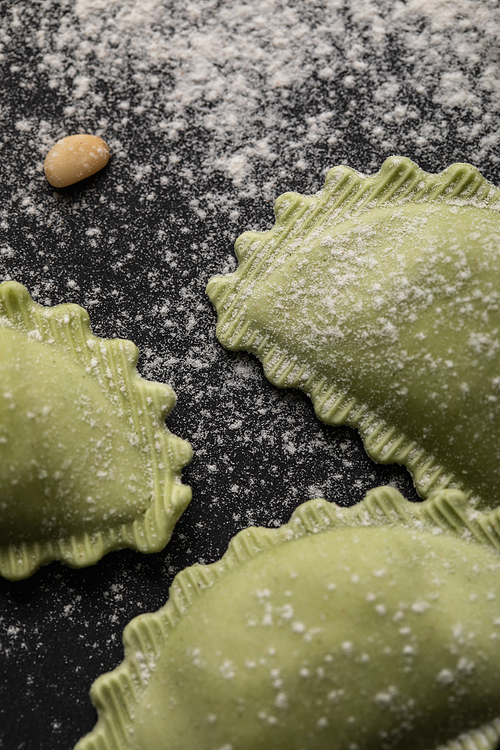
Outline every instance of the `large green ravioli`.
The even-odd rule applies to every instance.
[[[180,484],[180,471],[190,458],[190,445],[166,431],[163,420],[176,401],[171,387],[141,379],[135,370],[138,354],[136,346],[128,341],[99,339],[91,333],[87,312],[73,304],[47,308],[35,304],[24,287],[11,281],[0,285],[0,574],[17,579],[30,574],[37,566],[54,558],[75,566],[90,565],[111,549],[127,546],[150,552],[163,548],[170,536],[175,522],[190,499],[190,489]]]
[[[495,750],[500,737],[500,630],[499,603],[500,546],[498,512],[471,517],[464,494],[447,489],[420,505],[406,502],[396,490],[387,487],[374,490],[358,505],[346,510],[320,499],[307,502],[296,511],[289,524],[277,530],[248,529],[237,534],[220,563],[189,568],[175,578],[167,604],[156,614],[137,617],[124,631],[125,661],[118,669],[98,679],[91,692],[100,717],[94,731],[80,741],[76,750],[373,750]]]
[[[244,233],[235,244],[240,264],[236,273],[211,279],[207,290],[218,312],[217,336],[227,348],[252,351],[262,360],[268,379],[279,386],[299,386],[312,397],[318,417],[330,424],[348,423],[360,429],[368,453],[377,461],[404,463],[411,470],[418,491],[425,497],[440,487],[456,487],[465,492],[478,507],[497,507],[500,499],[500,192],[469,165],[455,165],[439,175],[427,174],[406,158],[388,158],[379,173],[369,178],[343,166],[329,171],[324,189],[310,197],[287,193],[276,201],[276,225],[266,233]]]

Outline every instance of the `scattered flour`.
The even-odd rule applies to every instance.
[[[88,308],[96,334],[131,338],[140,346],[143,375],[173,384],[180,400],[169,421],[172,431],[193,443],[196,458],[184,477],[195,491],[192,505],[162,559],[161,569],[128,553],[101,563],[98,570],[74,574],[54,565],[39,573],[40,586],[23,600],[11,586],[1,592],[0,665],[10,689],[20,685],[22,700],[0,730],[0,746],[28,748],[32,739],[25,717],[36,715],[38,750],[69,748],[95,721],[87,696],[91,680],[121,660],[121,629],[132,615],[158,608],[164,602],[166,581],[189,562],[219,558],[233,531],[251,523],[280,525],[299,502],[318,494],[348,504],[373,486],[391,481],[410,496],[411,484],[402,469],[371,465],[353,431],[319,425],[305,397],[272,389],[251,357],[225,353],[214,338],[215,316],[203,292],[210,275],[235,269],[233,241],[242,230],[270,228],[272,201],[287,189],[309,194],[321,188],[325,171],[340,162],[365,172],[375,172],[389,153],[408,155],[429,171],[438,171],[454,161],[470,161],[499,184],[500,10],[497,0],[263,0],[259,2],[154,0],[24,0],[3,4],[0,16],[1,107],[0,278],[22,280],[41,304],[74,301]],[[51,190],[43,177],[43,158],[57,139],[76,132],[91,132],[106,139],[113,153],[109,168],[87,190],[62,196]],[[390,690],[374,698],[384,705],[392,700]],[[483,348],[490,343],[474,338],[469,346]],[[74,720],[74,706],[81,710],[81,723]]]

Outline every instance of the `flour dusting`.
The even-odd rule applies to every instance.
[[[0,18],[1,101],[0,278],[21,281],[40,304],[77,303],[88,309],[96,336],[130,338],[140,347],[142,375],[174,386],[179,402],[167,421],[171,431],[192,443],[196,456],[182,478],[193,488],[193,501],[160,557],[139,558],[129,551],[112,555],[95,569],[78,573],[52,565],[21,590],[3,583],[0,628],[0,672],[6,675],[1,687],[17,708],[0,718],[0,747],[30,748],[34,737],[28,717],[36,717],[37,750],[70,748],[95,720],[86,695],[92,679],[121,660],[121,631],[131,616],[158,608],[164,601],[169,580],[185,564],[218,559],[234,532],[250,524],[280,526],[300,502],[319,495],[349,506],[372,487],[391,482],[416,500],[409,475],[402,468],[377,465],[369,460],[355,431],[319,424],[307,399],[294,391],[273,389],[254,358],[224,351],[215,338],[215,314],[203,291],[210,276],[235,270],[234,239],[246,229],[270,229],[274,199],[288,190],[311,196],[323,186],[326,170],[340,163],[373,174],[391,153],[410,157],[427,171],[438,172],[453,162],[471,162],[494,184],[499,184],[500,9],[496,0],[263,0],[259,2],[152,0],[23,0],[3,3]],[[109,165],[86,184],[58,192],[46,184],[43,159],[59,138],[81,132],[103,137],[113,153]],[[493,345],[478,328],[468,340],[470,351],[485,351]],[[119,604],[114,586],[124,585]]]

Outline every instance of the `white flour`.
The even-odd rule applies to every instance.
[[[0,155],[0,281],[12,277],[26,284],[38,303],[74,301],[88,308],[97,335],[130,337],[141,347],[140,369],[145,376],[170,383],[179,395],[178,405],[167,421],[174,433],[192,442],[196,457],[183,479],[193,487],[193,502],[162,558],[161,569],[169,577],[187,563],[218,558],[234,531],[251,523],[278,525],[300,501],[320,495],[346,504],[362,497],[368,488],[393,480],[408,496],[411,483],[403,470],[372,465],[353,432],[320,425],[305,397],[271,388],[253,358],[226,353],[214,338],[215,315],[203,291],[210,275],[233,270],[236,264],[232,244],[241,231],[271,227],[273,199],[289,189],[308,194],[321,189],[326,169],[340,163],[373,173],[391,152],[409,156],[429,171],[439,171],[454,161],[472,162],[491,180],[500,184],[500,7],[497,0],[306,0],[261,2],[154,0],[24,0],[0,4]],[[120,661],[121,630],[131,616],[160,606],[165,599],[166,580],[158,580],[157,563],[126,553],[102,561],[96,570],[75,574],[49,565],[24,600],[9,586],[0,620],[0,657],[5,655],[16,681],[25,680],[26,705],[15,707],[20,727],[4,747],[30,748],[22,738],[23,714],[40,716],[37,750],[66,748],[93,725],[87,693],[91,679]],[[81,131],[103,136],[114,152],[109,166],[89,187],[62,195],[49,188],[43,175],[43,157],[58,138]],[[64,637],[73,649],[62,684],[51,681],[55,663],[64,674]],[[82,710],[81,727],[74,721],[75,706]],[[126,583],[118,603],[116,584]]]
[[[40,158],[56,137],[91,125],[98,134],[106,134],[118,159],[130,151],[130,134],[137,134],[155,149],[126,164],[132,181],[147,183],[161,153],[163,178],[180,169],[186,182],[193,184],[201,172],[209,179],[220,170],[236,187],[226,196],[231,203],[239,195],[272,194],[272,183],[284,168],[319,172],[332,164],[315,165],[314,147],[328,145],[335,158],[347,156],[351,165],[374,169],[389,151],[411,152],[429,158],[453,130],[464,158],[479,165],[485,159],[497,162],[498,128],[491,127],[500,105],[498,54],[500,11],[497,2],[447,1],[376,2],[339,0],[299,2],[218,3],[211,0],[190,3],[83,0],[76,2],[46,2],[13,6],[1,21],[4,62],[28,86],[34,80],[59,100],[59,108],[42,119],[4,104],[4,116],[15,121],[15,149],[33,138]],[[369,160],[342,148],[342,142],[353,127],[360,130],[374,154]],[[192,135],[203,147],[195,160],[175,151]],[[28,60],[25,44],[33,51]],[[455,151],[450,141],[445,151]]]

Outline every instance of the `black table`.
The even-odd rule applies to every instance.
[[[359,501],[370,487],[392,482],[410,499],[417,500],[409,475],[401,467],[374,465],[354,430],[322,426],[303,394],[271,387],[254,357],[226,352],[215,339],[215,314],[203,290],[210,275],[235,268],[232,244],[241,231],[271,227],[273,199],[286,190],[308,193],[321,189],[326,168],[342,163],[373,173],[390,153],[404,153],[429,171],[439,171],[455,161],[471,161],[492,181],[500,184],[498,31],[500,15],[495,3],[457,4],[440,11],[431,3],[425,13],[377,0],[370,6],[355,1],[265,2],[246,10],[235,2],[86,2],[0,2],[3,51],[1,93],[0,280],[12,278],[24,283],[39,303],[77,302],[88,310],[97,336],[131,338],[141,349],[141,375],[173,385],[179,402],[167,422],[170,431],[192,442],[195,459],[182,475],[194,496],[164,552],[147,556],[128,550],[112,553],[92,568],[73,570],[53,562],[24,582],[0,581],[0,748],[58,750],[69,748],[96,723],[88,692],[93,679],[122,661],[121,631],[133,616],[160,608],[174,575],[188,564],[217,560],[236,531],[252,524],[274,526],[285,522],[299,503],[317,495],[347,506]],[[57,193],[44,179],[42,165],[46,151],[59,137],[78,132],[102,133],[114,153],[107,169],[85,182]]]

